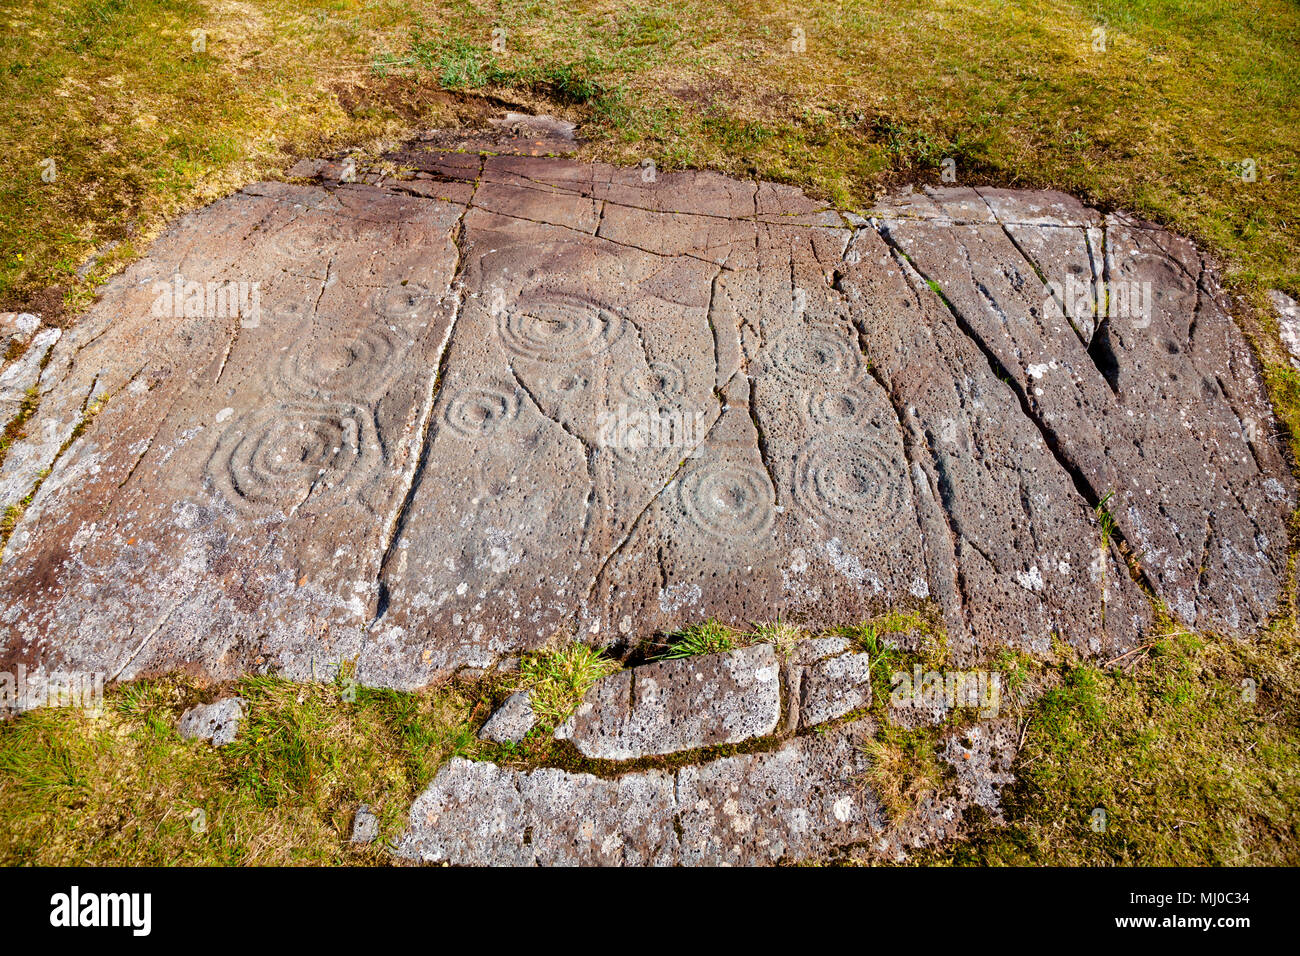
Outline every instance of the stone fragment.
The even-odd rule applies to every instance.
[[[513,694],[491,715],[479,732],[479,738],[499,742],[519,743],[535,725],[535,717],[531,702],[531,693],[525,690]]]
[[[179,732],[184,738],[207,740],[217,747],[226,746],[235,740],[244,713],[245,701],[240,697],[222,699],[210,704],[193,706],[183,714],[178,727]]]
[[[886,824],[881,808],[862,779],[868,764],[857,743],[859,733],[869,726],[865,721],[835,733],[797,738],[774,752],[727,757],[702,765],[685,767],[678,773],[677,792],[681,831],[681,863],[687,865],[747,865],[801,860],[823,855],[837,846],[865,841]]]
[[[431,862],[449,862],[466,865],[624,865],[671,864],[677,859],[677,837],[674,828],[674,777],[658,772],[632,774],[613,780],[552,769],[523,772],[454,757],[412,805],[409,828],[396,849],[397,856]]]
[[[380,823],[378,818],[371,810],[367,804],[360,804],[354,816],[353,825],[350,839],[350,843],[362,845],[373,843],[379,836]]]
[[[982,807],[997,819],[1001,817],[1001,789],[1014,782],[1014,761],[1019,749],[1021,727],[1019,721],[1012,716],[975,723],[945,737],[940,755],[953,769],[957,782],[958,795],[971,805]]]
[[[870,680],[871,671],[869,653],[857,653],[831,657],[808,667],[803,671],[800,689],[799,722],[803,729],[843,716],[852,711],[870,704],[872,691]]]
[[[826,658],[841,654],[848,650],[850,646],[848,639],[841,637],[806,638],[796,644],[792,656],[793,660],[800,665],[811,665]]]
[[[1300,303],[1279,290],[1269,290],[1268,294],[1278,319],[1280,338],[1290,356],[1291,364],[1300,370]]]
[[[26,345],[40,326],[40,316],[31,313],[0,312],[0,366],[12,347]]]
[[[573,715],[556,730],[555,737],[570,740],[587,757],[621,760],[730,743],[768,735],[775,730],[781,714],[779,666],[774,649],[768,644],[759,644],[730,652],[656,662],[608,676],[593,686]]]

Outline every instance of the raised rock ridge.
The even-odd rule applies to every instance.
[[[0,509],[31,499],[4,551],[0,582],[0,668],[97,670],[122,679],[181,667],[220,679],[263,667],[308,679],[354,659],[361,682],[411,688],[545,644],[559,632],[620,647],[710,616],[733,624],[784,617],[818,628],[925,601],[938,604],[958,661],[1008,645],[1043,653],[1054,633],[1090,655],[1132,648],[1150,621],[1150,604],[1117,549],[1131,547],[1144,584],[1186,624],[1251,631],[1275,610],[1286,575],[1286,526],[1296,491],[1255,363],[1203,256],[1185,241],[1121,215],[1103,216],[1060,194],[954,189],[895,195],[869,221],[841,214],[786,187],[702,173],[659,174],[539,156],[477,153],[473,140],[432,137],[390,157],[408,172],[350,183],[259,183],[180,220],[54,345],[39,379],[40,406],[0,464]],[[1117,529],[1106,542],[1096,507],[1104,500]],[[541,131],[520,152],[538,151],[563,133]]]

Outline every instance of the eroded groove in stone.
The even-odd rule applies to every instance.
[[[1054,633],[1092,655],[1133,647],[1150,620],[1149,606],[1093,510],[1104,499],[1155,594],[1188,623],[1252,630],[1277,607],[1286,568],[1286,523],[1296,491],[1254,360],[1202,255],[1185,241],[1119,215],[1103,216],[1060,194],[958,189],[896,195],[862,221],[782,187],[693,172],[641,180],[641,171],[535,156],[446,151],[437,137],[394,153],[407,178],[346,184],[258,184],[179,221],[49,348],[36,411],[0,466],[0,506],[34,495],[5,550],[0,583],[0,666],[101,670],[125,678],[180,666],[219,678],[268,667],[306,678],[353,659],[363,682],[412,688],[566,636],[622,648],[710,616],[736,625],[782,617],[819,627],[935,602],[959,658],[978,658],[1008,644],[1045,652]],[[230,282],[257,284],[258,315],[213,313],[201,289]]]
[[[1105,268],[1099,278],[1085,229],[1101,224],[1098,215],[1060,196],[1039,205],[1055,208],[1037,223],[977,222],[955,228],[938,219],[892,218],[884,208],[882,229],[941,290],[971,334],[1004,373],[1061,462],[1095,504],[1109,494],[1108,507],[1159,595],[1188,624],[1236,629],[1258,625],[1276,605],[1284,579],[1286,520],[1294,504],[1294,491],[1249,348],[1225,310],[1221,294],[1206,290],[1206,262],[1187,242],[1115,215],[1105,219]],[[1089,344],[1083,343],[1042,282],[1076,288],[1070,277],[1081,277],[1079,303],[1101,307],[1087,318],[1077,302],[1066,304],[1076,323],[1093,322]],[[948,203],[998,197],[1004,208],[1013,199],[1004,191],[953,190]],[[1204,528],[1213,517],[1213,542],[1203,543]]]

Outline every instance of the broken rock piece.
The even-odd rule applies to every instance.
[[[479,732],[480,739],[502,742],[519,743],[535,725],[535,716],[531,702],[531,694],[527,691],[521,691],[512,695],[490,717]]]
[[[872,691],[870,682],[871,670],[869,655],[864,652],[830,657],[804,669],[800,685],[799,722],[801,728],[807,728],[842,716],[870,704]]]
[[[857,740],[870,727],[864,721],[827,734],[795,739],[769,752],[739,755],[669,773],[660,771],[634,772],[610,778],[546,768],[525,772],[455,757],[445,766],[411,808],[409,828],[395,851],[400,858],[470,865],[710,865],[765,863],[802,859],[870,839],[884,824],[884,816],[861,777],[867,765]]]
[[[728,652],[659,662],[620,672],[597,682],[572,716],[556,732],[556,738],[570,740],[585,756],[618,760],[737,742],[773,733],[781,714],[779,666],[773,647],[763,644]]]
[[[208,740],[218,748],[232,743],[236,737],[246,702],[240,697],[219,700],[211,704],[194,706],[184,713],[177,728],[184,738]]]

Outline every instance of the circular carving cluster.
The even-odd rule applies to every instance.
[[[502,311],[498,320],[498,329],[506,349],[518,357],[536,361],[558,363],[573,363],[587,361],[607,351],[623,334],[626,319],[607,308],[573,296],[549,295],[525,300],[512,309]]]
[[[235,506],[253,510],[295,507],[309,497],[343,498],[374,473],[381,456],[373,411],[358,403],[371,401],[389,388],[393,369],[409,346],[409,337],[393,323],[408,320],[438,301],[427,288],[415,282],[380,290],[369,302],[378,317],[358,333],[353,325],[337,329],[309,320],[306,306],[286,303],[272,311],[272,320],[297,321],[302,331],[298,343],[284,354],[271,378],[272,391],[285,400],[275,405],[248,413],[228,424],[208,465],[208,474],[218,490]],[[321,231],[286,227],[273,241],[277,253],[292,257],[313,250],[320,241],[343,241],[343,231],[332,225]]]
[[[295,505],[313,496],[318,500],[333,497],[373,475],[378,458],[371,416],[365,409],[349,404],[314,404],[290,402],[258,410],[240,418],[224,434],[213,457],[208,474],[229,500],[255,508],[272,509]]]
[[[445,419],[450,428],[463,437],[472,438],[484,437],[493,433],[516,418],[520,409],[517,393],[491,388],[474,388],[457,393],[448,403]]]
[[[343,229],[336,223],[305,222],[296,219],[283,226],[270,239],[269,244],[274,254],[294,262],[320,258],[325,255],[327,250],[347,240]]]
[[[651,403],[676,402],[685,394],[685,375],[677,365],[664,361],[657,361],[649,364],[647,370],[630,369],[622,378],[621,383],[624,392],[635,399]]]
[[[858,389],[813,389],[807,393],[804,406],[810,425],[832,431],[860,428],[867,418],[868,406],[866,394]]]
[[[864,435],[829,436],[813,440],[797,458],[795,470],[795,493],[799,501],[808,511],[831,523],[861,523],[889,524],[899,515],[908,499],[906,484],[909,478],[905,467],[899,469],[877,442]]]
[[[816,326],[795,326],[784,329],[774,337],[768,349],[767,357],[774,373],[788,383],[801,388],[825,387],[829,382],[850,382],[857,379],[861,372],[861,356],[846,337],[828,328]]]
[[[280,380],[293,394],[316,396],[324,398],[362,398],[387,387],[389,371],[406,346],[403,337],[385,322],[381,321],[371,324],[348,342],[340,338],[312,340],[286,354],[281,366]]]
[[[773,493],[767,474],[757,467],[731,462],[714,462],[701,465],[684,476],[679,483],[678,496],[683,511],[690,522],[711,537],[726,542],[749,540],[766,536],[771,530],[775,517]]]

